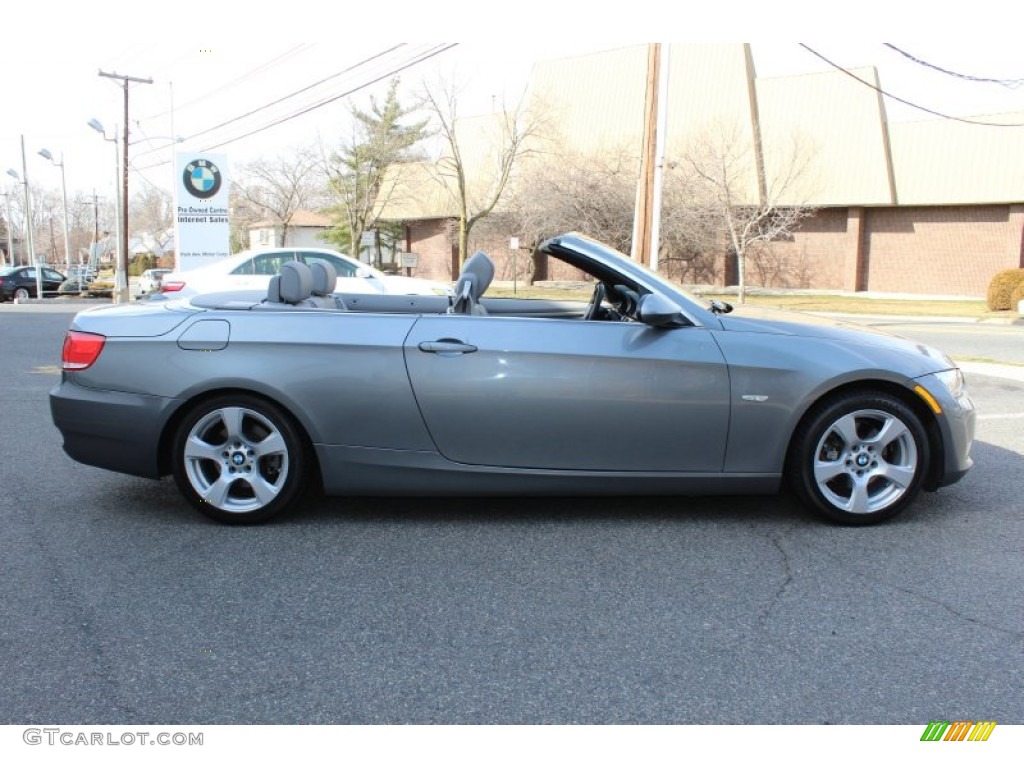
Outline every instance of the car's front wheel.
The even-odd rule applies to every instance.
[[[208,517],[226,523],[249,523],[262,522],[277,514],[299,499],[305,490],[308,460],[301,434],[289,416],[272,403],[250,395],[237,394],[222,396],[197,404],[183,418],[173,437],[173,473],[178,487],[191,504]]]
[[[919,493],[929,461],[929,445],[923,422],[913,410],[897,398],[882,392],[848,393],[816,407],[804,422],[794,440],[789,467],[790,480],[799,497],[810,506],[833,520],[849,524],[870,524],[890,518],[910,504]]]

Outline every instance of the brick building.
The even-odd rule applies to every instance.
[[[697,138],[728,126],[758,150],[740,187],[749,202],[765,194],[765,181],[786,173],[785,159],[795,137],[815,151],[806,173],[777,203],[811,205],[818,210],[789,241],[771,243],[771,250],[786,268],[770,279],[774,284],[823,289],[981,296],[995,271],[1024,264],[1024,144],[1020,139],[1021,114],[976,117],[969,120],[928,119],[914,122],[888,123],[875,67],[764,79],[757,77],[748,45],[739,44],[673,45],[668,53],[667,164]],[[529,97],[535,106],[555,116],[562,146],[594,152],[623,147],[639,158],[642,137],[648,47],[642,45],[538,63],[532,73]],[[448,280],[457,269],[452,199],[432,162],[403,168],[399,193],[383,209],[384,218],[406,223],[407,249],[418,254],[417,276]],[[495,148],[484,140],[488,116],[471,119],[473,139],[463,148],[467,169],[485,168]],[[481,231],[470,247],[486,249],[498,263],[498,279],[509,272],[508,238],[521,233]],[[731,282],[723,252],[715,282]],[[758,284],[758,275],[748,270],[748,284]]]

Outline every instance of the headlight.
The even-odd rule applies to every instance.
[[[969,395],[963,375],[959,368],[954,368],[943,371],[933,374],[942,384],[948,391],[953,399],[960,408],[965,411],[970,411],[974,409],[974,405]]]
[[[954,399],[959,399],[965,392],[965,383],[962,372],[958,367],[933,374],[943,385]]]

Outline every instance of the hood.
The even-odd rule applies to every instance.
[[[879,329],[863,326],[852,322],[798,312],[755,307],[736,307],[732,313],[717,316],[724,330],[748,333],[761,333],[833,340],[846,344],[877,347],[926,357],[934,360],[936,371],[956,367],[950,357],[936,348]]]

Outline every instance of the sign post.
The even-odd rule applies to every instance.
[[[179,152],[176,156],[175,219],[175,271],[184,271],[214,262],[230,254],[229,205],[229,187],[226,175],[226,156],[221,154]]]
[[[418,260],[418,254],[410,252],[400,254],[402,267],[405,268],[407,277],[411,277],[411,270],[417,266]]]
[[[510,240],[510,249],[512,258],[513,278],[513,293],[517,294],[517,252],[519,248],[519,237],[512,237]]]

